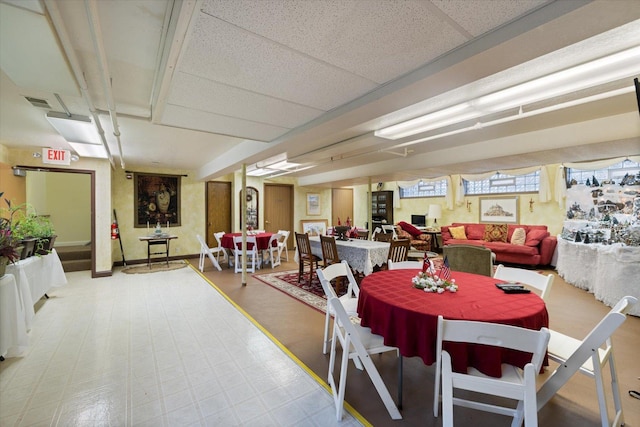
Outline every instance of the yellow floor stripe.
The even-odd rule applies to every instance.
[[[208,278],[193,264],[189,260],[185,260],[192,269],[194,271],[202,277],[209,285],[215,289],[228,301],[250,321],[284,352],[298,365],[304,370],[332,396],[332,392],[330,386],[313,371],[291,352],[268,331],[241,307],[230,298]],[[347,402],[344,402],[344,407],[349,413],[366,427],[374,427],[360,413]]]

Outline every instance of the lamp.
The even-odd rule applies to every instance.
[[[438,228],[437,219],[442,217],[442,210],[440,205],[432,204],[430,206],[429,204],[428,216],[429,218],[433,218],[434,221],[432,225],[434,228]]]

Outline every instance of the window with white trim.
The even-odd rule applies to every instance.
[[[538,192],[540,183],[540,173],[539,170],[532,173],[524,175],[508,175],[499,172],[487,179],[472,181],[463,180],[466,195],[502,194],[507,193],[517,193]]]
[[[399,189],[400,193],[400,198],[414,198],[437,197],[441,197],[446,196],[447,188],[447,179],[443,179],[438,181],[420,182],[412,187],[402,188]]]
[[[593,184],[593,177],[595,176],[597,181],[601,184],[605,182],[610,181],[619,184],[626,174],[634,176],[640,173],[640,163],[625,159],[624,161],[599,170],[585,170],[570,168],[566,168],[566,178],[568,186],[574,179],[577,184],[586,184],[588,179],[589,184]]]

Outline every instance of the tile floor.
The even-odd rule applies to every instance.
[[[188,267],[164,273],[127,275],[117,270],[111,278],[91,279],[88,271],[67,273],[69,285],[51,290],[49,299],[36,304],[37,312],[30,335],[30,346],[24,357],[8,359],[0,363],[0,426],[281,426],[294,425],[317,426],[356,426],[361,424],[347,412],[341,423],[336,422],[331,394],[195,271]]]

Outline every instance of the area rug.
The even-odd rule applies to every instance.
[[[300,283],[298,283],[298,270],[291,270],[289,271],[278,272],[263,274],[255,274],[253,277],[264,283],[273,287],[306,304],[315,309],[324,313],[326,309],[326,300],[322,286],[315,273],[310,286],[305,279]]]
[[[142,264],[124,268],[121,272],[128,274],[141,274],[159,272],[164,272],[178,269],[186,267],[188,265],[183,261],[174,261],[168,263],[168,266],[166,262],[158,263],[152,263],[150,267],[146,264]]]

